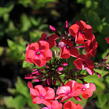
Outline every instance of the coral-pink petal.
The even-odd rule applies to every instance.
[[[54,89],[48,87],[46,88],[45,88],[47,92],[46,93],[45,99],[54,99],[55,95]]]
[[[70,87],[68,86],[62,86],[58,88],[56,93],[59,95],[65,93],[66,94],[70,92]]]
[[[39,94],[39,93],[36,89],[32,88],[30,88],[30,94],[33,96],[38,96]]]
[[[40,67],[44,66],[46,64],[46,60],[39,60],[41,59],[37,60],[36,59],[35,64],[38,65]]]
[[[44,54],[46,61],[49,61],[52,57],[52,51],[49,49],[45,51]]]
[[[33,88],[33,86],[31,82],[29,81],[27,84],[27,85],[29,88]]]
[[[35,50],[39,49],[39,45],[36,41],[35,43],[31,43],[29,46],[29,49],[34,50]]]
[[[39,49],[42,50],[49,49],[49,43],[46,41],[41,41],[43,40],[39,41]]]
[[[62,109],[62,104],[55,100],[56,101],[52,101],[52,104],[51,109]]]
[[[71,55],[69,50],[65,47],[62,47],[61,50],[61,58],[68,59],[66,58],[70,58]]]
[[[72,25],[71,25],[69,29],[69,33],[74,37],[76,36],[79,30],[79,28],[78,24],[74,24]]]
[[[41,85],[37,85],[36,84],[35,89],[37,89],[40,95],[41,96],[45,96],[46,95],[46,91],[44,87]]]

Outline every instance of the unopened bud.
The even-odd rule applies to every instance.
[[[58,46],[60,47],[64,47],[65,45],[65,43],[61,41],[62,42],[59,42]]]
[[[68,66],[68,63],[65,62],[61,64],[64,66]]]
[[[63,71],[64,69],[64,68],[60,66],[60,67],[57,68],[57,71]]]
[[[49,26],[50,30],[55,31],[56,31],[56,28],[53,26],[51,25]]]
[[[68,28],[69,24],[67,20],[65,22],[65,28]]]
[[[35,82],[40,82],[40,80],[38,79],[35,79],[31,81]]]

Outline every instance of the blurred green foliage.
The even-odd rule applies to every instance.
[[[109,36],[109,0],[74,0],[76,1],[70,0],[18,0],[10,0],[8,1],[4,0],[0,0],[0,57],[7,58],[11,60],[16,63],[20,61],[22,62],[23,61],[25,56],[24,56],[26,45],[31,42],[37,41],[41,35],[42,32],[50,31],[48,29],[48,24],[52,23],[58,25],[63,25],[63,20],[61,16],[67,15],[69,11],[70,15],[65,17],[65,19],[70,17],[69,22],[74,22],[77,20],[84,19],[88,24],[92,25],[94,31],[93,31],[96,37],[99,44],[99,46],[96,57],[94,60],[98,62],[109,54],[109,45],[105,42],[104,38]],[[95,69],[95,71],[101,74],[102,78],[99,78],[95,75],[84,78],[84,81],[88,82],[92,82],[96,84],[97,88],[97,89],[93,98],[88,100],[89,101],[84,101],[84,105],[86,102],[90,102],[92,99],[96,99],[96,107],[99,109],[108,109],[109,107],[109,70],[104,69],[102,68],[98,68],[100,69]],[[32,104],[27,87],[21,79],[18,79],[15,85],[15,89],[10,89],[9,92],[11,92],[12,96],[6,97],[4,98],[5,102],[6,108],[22,109],[26,108],[26,106],[32,109],[36,109],[37,107],[38,106]],[[22,64],[24,69],[25,68],[30,68],[33,66],[25,62]],[[62,12],[59,10],[63,11],[66,6],[66,11]],[[71,11],[71,7],[74,11],[74,12]],[[73,13],[75,15],[77,15],[72,17]],[[75,11],[76,8],[80,9]],[[59,20],[61,19],[62,21]]]
[[[25,108],[34,109],[38,109],[38,105],[32,103],[32,99],[31,99],[29,91],[25,83],[19,78],[18,77],[16,84],[15,83],[15,88],[11,89],[9,89],[9,91],[13,96],[4,97],[4,101],[6,105],[8,108],[21,109],[27,109]]]

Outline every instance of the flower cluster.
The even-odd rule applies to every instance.
[[[83,98],[87,99],[92,96],[93,93],[96,89],[95,85],[93,83],[89,83],[85,84],[79,83],[73,80],[72,80],[68,82],[64,85],[57,88],[56,93],[56,95],[54,89],[49,87],[44,87],[41,85],[37,85],[33,87],[33,86],[30,81],[28,84],[29,89],[30,87],[30,95],[31,93],[33,103],[38,104],[43,104],[48,107],[44,107],[43,109],[62,109],[62,104],[64,104],[63,107],[65,109],[82,109],[82,106],[71,101],[70,100],[65,103],[63,102],[65,101],[73,97],[73,98],[77,100],[81,100],[80,94]],[[57,101],[61,100],[60,101],[60,102]]]
[[[95,73],[93,69],[94,69],[94,64],[92,60],[92,57],[94,57],[96,53],[96,50],[98,46],[98,44],[92,30],[92,27],[83,21],[81,20],[72,25],[70,27],[67,20],[65,23],[65,27],[63,33],[58,32],[56,28],[50,25],[50,30],[52,30],[53,34],[49,35],[45,33],[42,34],[40,39],[36,42],[27,45],[26,52],[26,56],[25,60],[28,62],[33,64],[38,67],[34,69],[32,73],[25,76],[25,79],[32,79],[32,82],[36,83],[38,85],[33,86],[31,82],[28,83],[28,87],[30,88],[30,93],[32,97],[33,103],[38,104],[42,104],[45,106],[41,109],[82,109],[82,107],[80,104],[76,104],[72,101],[69,99],[73,98],[80,101],[83,99],[81,98],[87,99],[92,96],[93,92],[97,89],[93,83],[88,83],[84,82],[83,78],[87,76],[89,73],[89,75],[93,75]],[[80,79],[81,83],[76,82],[76,79]],[[85,72],[83,74],[81,70]]]

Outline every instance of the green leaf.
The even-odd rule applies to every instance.
[[[97,98],[98,96],[98,100],[97,103],[96,103],[98,107],[103,108],[107,101],[108,100],[105,94],[98,94]]]
[[[14,47],[15,45],[16,44],[12,41],[8,39],[7,41],[8,43],[9,48],[10,47]]]
[[[9,88],[8,91],[9,93],[14,94],[16,93],[16,89]]]
[[[20,44],[20,43],[9,40],[7,40],[9,48],[8,49],[8,56],[12,58],[10,59],[14,59],[15,61],[18,60],[23,60],[24,58],[23,52],[25,51],[25,47],[26,46],[22,45],[26,43],[24,41],[23,44]]]
[[[106,75],[107,74],[109,73],[105,70],[103,69],[94,69],[94,71],[100,74],[101,74],[102,77]]]
[[[22,65],[23,68],[33,68],[33,64],[32,64],[28,62],[24,61]]]
[[[0,56],[1,56],[4,50],[4,48],[2,47],[0,47]]]
[[[12,96],[8,97],[5,97],[4,100],[5,103],[8,108],[16,107],[13,105],[15,105],[14,102],[14,100]]]
[[[9,5],[6,7],[0,7],[0,16],[3,16],[8,13],[13,9],[14,5],[12,4],[10,5]]]
[[[92,3],[92,1],[91,0],[87,0],[86,2],[86,6],[87,8],[91,7]]]
[[[16,85],[16,91],[24,96],[28,98],[29,96],[28,91],[29,93],[28,89],[23,81],[19,78],[18,77],[15,87]]]
[[[22,32],[26,32],[31,26],[31,23],[29,17],[27,15],[23,14],[21,17],[21,22],[22,26],[21,24],[21,30]]]
[[[7,107],[9,108],[22,109],[23,109],[23,108],[25,104],[26,99],[23,98],[23,96],[19,96],[21,95],[17,96],[14,98],[10,96],[11,97],[5,97],[4,100]]]
[[[105,89],[105,85],[104,84],[101,80],[100,77],[99,79],[97,75],[90,75],[86,77],[85,76],[84,81],[91,83],[89,82],[94,83],[103,90]]]
[[[19,0],[18,2],[26,7],[31,4],[31,0]]]
[[[106,51],[102,54],[102,58],[104,58],[108,55],[109,51],[109,49],[105,50]]]

